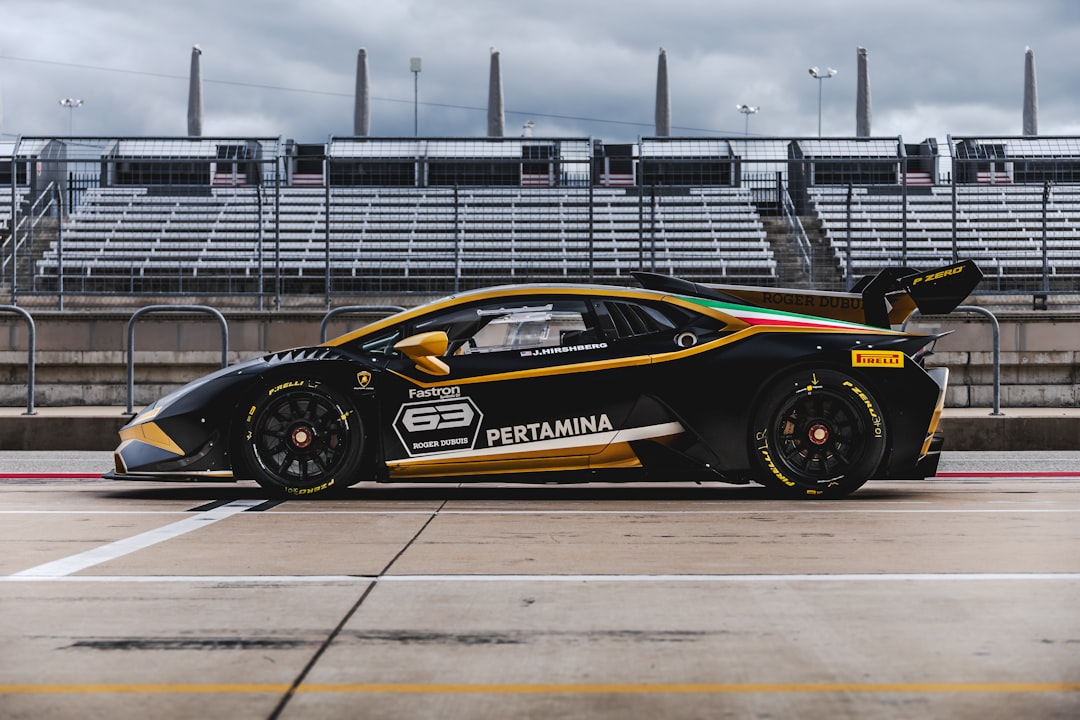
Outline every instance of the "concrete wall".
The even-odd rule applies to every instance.
[[[126,405],[127,326],[132,312],[108,313],[89,311],[33,312],[36,329],[36,404],[43,407],[81,405]],[[221,367],[221,328],[211,316],[154,314],[141,317],[134,326],[136,404],[144,404],[194,378]],[[225,313],[229,335],[229,363],[274,350],[318,343],[322,312]],[[0,349],[0,405],[20,405],[26,402],[28,332],[24,322],[12,315]],[[345,316],[328,327],[331,336],[365,324],[362,317]]]
[[[1071,313],[1001,312],[997,314],[1000,327],[1001,407],[1080,407],[1080,315]],[[936,344],[934,355],[927,364],[950,368],[950,390],[946,400],[949,407],[991,407],[993,394],[993,332],[989,320],[975,314],[956,314],[945,317],[917,318],[908,324],[908,330],[923,333],[950,332]]]
[[[37,331],[36,406],[126,405],[126,360],[127,324],[132,312],[69,311],[61,312],[33,312]],[[1000,312],[1002,363],[1002,407],[1080,407],[1080,313]],[[169,315],[145,315],[135,326],[135,405],[141,406],[196,377],[220,367],[220,327],[209,317]],[[916,318],[907,329],[918,332],[952,332],[938,343],[932,363],[951,368],[951,388],[946,403],[951,407],[992,407],[992,336],[989,322],[979,316],[955,315],[944,318]],[[225,313],[229,326],[229,363],[269,351],[318,343],[322,311],[245,312]],[[13,314],[0,338],[0,406],[26,405],[28,338],[24,323]],[[330,337],[361,326],[372,318],[349,315],[336,317],[327,330]]]

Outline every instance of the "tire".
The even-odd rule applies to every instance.
[[[753,471],[756,480],[788,497],[829,499],[843,497],[861,487],[878,469],[886,452],[887,432],[883,409],[860,381],[837,370],[809,370],[786,374],[776,383],[776,387],[763,395],[754,414],[750,437]]]
[[[330,494],[358,482],[364,451],[364,434],[361,418],[352,404],[319,380],[310,378],[283,379],[263,385],[240,410],[239,428],[234,455],[240,462],[241,470],[275,495],[302,497]]]

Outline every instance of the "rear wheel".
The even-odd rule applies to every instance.
[[[754,415],[750,440],[756,480],[793,497],[837,498],[847,495],[863,485],[879,467],[886,450],[886,426],[881,407],[861,382],[841,372],[830,370],[806,370],[784,376],[772,391],[766,394]]]
[[[364,435],[361,420],[353,405],[316,379],[306,378],[269,383],[254,394],[250,402],[241,407],[240,431],[235,450],[244,468],[261,486],[276,493],[292,496],[306,496],[329,493],[357,483],[364,450]]]

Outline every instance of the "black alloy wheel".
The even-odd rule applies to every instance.
[[[306,379],[267,384],[257,395],[254,402],[244,407],[238,450],[244,466],[260,485],[275,492],[293,496],[324,494],[344,488],[357,482],[364,441],[361,421],[354,407],[326,386],[315,380]]]
[[[851,493],[867,481],[880,465],[887,446],[886,425],[882,409],[861,381],[843,373],[831,370],[808,370],[786,376],[777,383],[776,389],[766,395],[755,416],[751,438],[755,477],[763,484],[794,497],[838,498]]]

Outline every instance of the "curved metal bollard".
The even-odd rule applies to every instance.
[[[6,312],[21,315],[27,322],[29,334],[28,338],[29,342],[27,366],[28,370],[27,391],[27,409],[24,415],[36,415],[34,404],[35,391],[36,332],[36,328],[32,317],[29,312],[22,308],[14,305],[0,305],[0,312]]]
[[[207,314],[215,317],[221,327],[222,341],[221,365],[223,369],[228,366],[228,351],[229,339],[227,322],[222,314],[216,309],[208,306],[194,305],[155,305],[141,308],[133,313],[127,324],[127,405],[126,414],[130,415],[134,414],[133,408],[134,402],[134,323],[140,316],[151,313],[162,313],[166,312],[181,313],[196,313]]]
[[[991,415],[996,416],[1004,415],[1000,411],[1000,328],[999,323],[995,315],[987,309],[975,306],[968,306],[962,305],[955,308],[952,313],[967,312],[982,315],[991,321],[993,336],[992,363],[993,399],[993,410]],[[922,314],[916,308],[900,328],[905,331],[908,323],[913,317]]]

